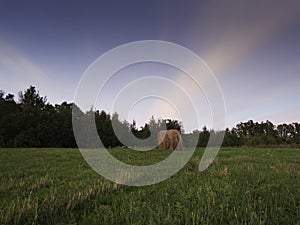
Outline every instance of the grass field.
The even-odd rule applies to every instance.
[[[92,170],[83,159],[78,149],[0,149],[0,224],[151,224],[300,224],[300,149],[273,149],[231,148],[222,149],[212,165],[206,171],[199,173],[198,166],[204,149],[197,149],[189,163],[178,173],[169,179],[161,183],[149,186],[139,187],[133,187],[116,184],[104,179]],[[133,152],[125,149],[117,148],[111,150],[112,154],[118,156],[121,160],[141,165],[156,162],[166,157],[171,152],[160,152],[156,150],[148,152]]]

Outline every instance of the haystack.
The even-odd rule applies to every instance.
[[[178,149],[182,149],[182,140],[180,132],[177,130],[163,130],[159,132],[158,137],[158,149],[161,150],[175,150],[177,146]]]

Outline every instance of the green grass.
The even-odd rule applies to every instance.
[[[198,172],[198,166],[204,149],[197,149],[189,163],[178,173],[169,179],[161,183],[143,187],[133,187],[116,184],[106,180],[92,170],[83,159],[78,149],[0,149],[0,224],[151,224],[300,224],[300,149],[274,149],[230,148],[222,149],[211,166],[203,172]],[[168,156],[171,152],[160,152],[156,150],[148,152],[138,152],[117,148],[111,150],[112,154],[125,162],[138,165],[148,165],[161,160]]]

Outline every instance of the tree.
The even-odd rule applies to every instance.
[[[177,120],[168,119],[164,119],[163,122],[166,124],[167,130],[174,129],[175,129],[181,132],[182,134],[183,132],[183,128],[182,123]]]
[[[43,139],[40,135],[43,134],[44,129],[46,129],[49,124],[43,124],[42,118],[43,120],[43,113],[46,109],[46,98],[40,96],[38,91],[36,91],[35,87],[31,86],[24,92],[19,92],[19,105],[21,109],[21,113],[18,117],[18,125],[20,132],[14,141],[14,146],[19,147],[23,146],[30,147],[43,147]]]
[[[210,133],[207,129],[205,125],[202,129],[202,132],[200,132],[198,141],[198,145],[197,146],[201,147],[205,147],[207,146],[210,135]]]
[[[14,99],[14,95],[10,94],[3,96],[6,94],[2,91],[0,91],[0,143],[2,147],[13,147],[14,138],[15,138],[19,131],[19,129],[17,125],[17,121],[19,114],[20,109],[19,108]]]
[[[32,85],[28,89],[23,92],[19,92],[19,98],[16,102],[13,94],[5,94],[5,92],[0,90],[0,147],[76,147],[76,143],[73,132],[73,126],[81,125],[88,121],[95,120],[97,132],[101,140],[105,147],[123,146],[122,141],[131,141],[132,145],[148,145],[155,146],[157,143],[157,136],[159,131],[165,129],[175,129],[181,131],[183,140],[186,146],[193,146],[193,143],[203,147],[207,146],[209,138],[220,134],[224,134],[223,146],[240,146],[245,144],[253,146],[262,145],[287,144],[300,144],[300,124],[295,122],[291,124],[280,124],[276,127],[273,123],[268,120],[265,122],[253,122],[253,120],[240,123],[230,130],[228,128],[224,131],[210,131],[204,126],[201,131],[197,130],[188,134],[184,134],[181,121],[170,119],[161,119],[155,120],[153,116],[150,118],[149,122],[138,128],[135,121],[130,124],[126,121],[120,121],[118,114],[114,113],[112,116],[104,111],[100,111],[92,109],[86,112],[82,112],[80,108],[73,103],[64,102],[54,106],[47,102],[45,97],[40,96],[39,92]],[[99,137],[94,136],[90,138],[88,130],[82,130],[82,135],[78,136],[88,143],[97,143],[90,139]],[[112,123],[114,124],[119,136],[117,137],[113,128]],[[128,136],[131,131],[136,137]]]
[[[293,143],[298,144],[300,144],[300,124],[298,123],[293,123],[294,127],[295,131],[294,129],[295,134],[293,139]]]
[[[241,146],[242,144],[242,143],[236,132],[236,129],[233,128],[231,131],[227,128],[225,130],[223,143],[222,144],[223,147],[228,147]]]
[[[23,92],[19,92],[19,100],[20,104],[23,109],[28,109],[43,110],[45,109],[46,101],[47,98],[46,97],[42,97],[40,96],[38,90],[37,92],[34,86],[30,86],[23,94]]]
[[[57,131],[55,136],[58,142],[59,143],[56,143],[57,146],[66,147],[76,147],[76,144],[73,132],[72,121],[72,109],[74,105],[75,104],[64,102],[60,105],[55,105],[54,112],[53,109],[49,105],[49,109],[46,111],[50,111],[49,114],[49,118],[54,119],[56,118],[56,122],[55,127],[57,127],[52,129],[57,129]],[[56,128],[61,128],[59,129]]]
[[[294,124],[285,124],[285,123],[277,126],[278,137],[282,143],[290,144],[293,139],[295,135],[295,129],[293,125]]]

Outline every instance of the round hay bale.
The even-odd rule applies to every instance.
[[[183,145],[182,144],[182,140],[180,132],[177,130],[163,130],[159,132],[158,137],[158,149],[161,150],[175,150],[176,148],[181,149],[182,149]]]

